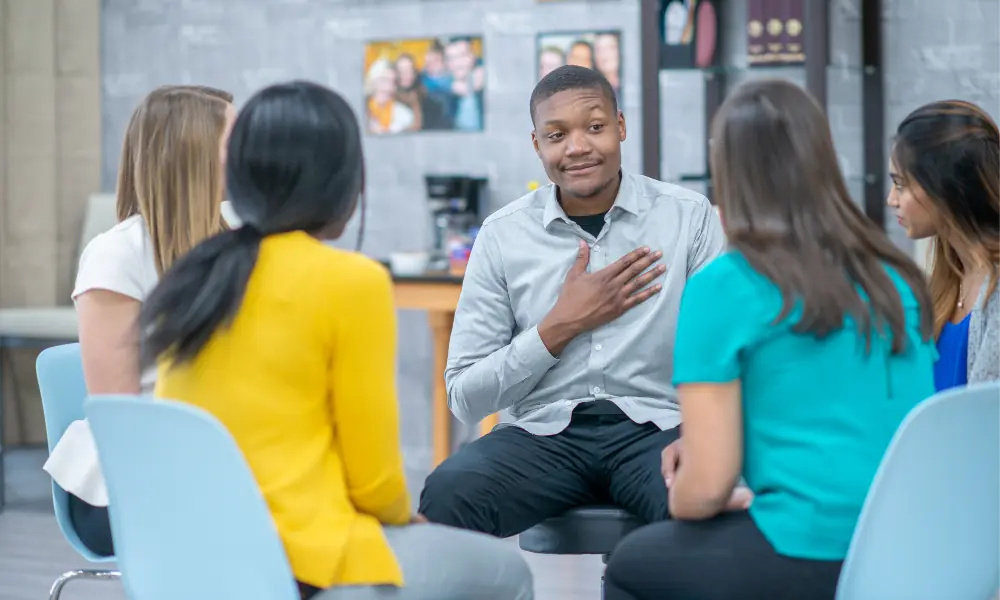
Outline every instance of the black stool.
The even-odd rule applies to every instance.
[[[519,547],[526,551],[542,554],[580,555],[589,554],[601,555],[606,565],[608,557],[619,541],[634,529],[644,524],[641,520],[616,506],[604,505],[592,505],[573,509],[557,517],[547,519],[519,535]],[[604,579],[602,574],[602,599]]]

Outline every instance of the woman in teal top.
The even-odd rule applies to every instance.
[[[683,420],[682,440],[665,454],[664,470],[672,520],[649,525],[630,534],[613,553],[606,575],[608,600],[833,600],[841,566],[870,483],[896,428],[915,405],[933,394],[934,345],[931,301],[920,270],[856,207],[846,189],[823,111],[807,93],[788,81],[756,81],[743,86],[727,99],[714,122],[711,160],[716,197],[731,248],[689,280],[681,303],[673,361]],[[736,488],[742,474],[749,491]]]

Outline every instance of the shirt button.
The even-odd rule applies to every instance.
[[[601,388],[599,387],[594,387],[593,389],[593,393],[596,395],[601,393]]]
[[[599,244],[595,244],[593,247],[593,251],[598,252],[600,252],[601,248]]]
[[[566,406],[572,406],[573,402],[570,400],[563,400],[563,404]]]
[[[594,347],[595,352],[596,351],[600,351],[602,349],[602,345],[601,344],[596,344]]]

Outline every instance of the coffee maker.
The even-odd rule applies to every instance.
[[[488,209],[487,179],[468,176],[448,175],[426,175],[425,180],[431,222],[432,244],[429,268],[433,270],[449,270],[456,274],[460,274],[465,271],[462,262],[463,254],[466,261],[471,245]]]

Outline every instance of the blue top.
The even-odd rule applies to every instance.
[[[903,355],[892,355],[890,335],[872,334],[870,354],[865,352],[865,341],[852,318],[846,316],[843,328],[821,339],[791,331],[802,310],[796,309],[783,321],[774,323],[783,305],[778,287],[753,269],[739,252],[726,252],[690,279],[682,297],[674,357],[674,384],[742,381],[744,450],[743,477],[756,496],[750,510],[751,517],[778,553],[791,557],[820,560],[843,560],[867,492],[882,457],[900,422],[915,405],[934,394],[933,365],[936,355],[933,340],[921,340],[918,304],[911,290],[893,270],[889,272],[901,296],[906,313],[908,345]]]
[[[934,366],[934,376],[935,386],[937,391],[965,385],[968,383],[968,354],[970,313],[959,323],[946,322],[937,341],[938,360]]]

